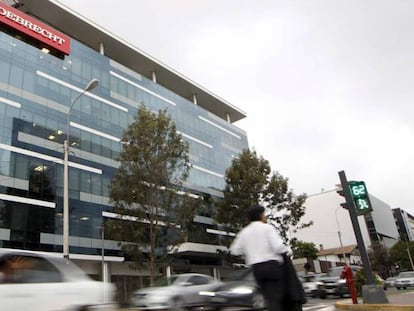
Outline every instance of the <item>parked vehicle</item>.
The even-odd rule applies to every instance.
[[[306,295],[314,298],[318,297],[318,285],[322,278],[326,277],[326,274],[307,274],[305,275],[301,275],[300,274],[299,279],[302,283],[302,285]]]
[[[325,299],[329,295],[337,296],[338,297],[342,297],[350,294],[348,286],[345,279],[341,279],[341,274],[343,270],[343,266],[334,267],[330,268],[328,272],[326,277],[321,278],[318,284],[318,294],[321,299]],[[349,266],[352,270],[354,277],[356,273],[362,268],[358,266]]]
[[[395,281],[395,286],[398,290],[402,288],[405,289],[408,287],[414,287],[414,271],[407,271],[405,272],[401,272],[397,277]]]
[[[0,292],[1,310],[8,311],[14,311],[29,310],[33,311],[58,310],[117,310],[118,305],[114,302],[115,292],[115,287],[111,284],[91,280],[83,271],[69,260],[49,254],[39,253],[9,249],[0,249]]]
[[[388,277],[384,282],[383,286],[384,290],[386,290],[391,287],[394,287],[395,285],[395,280],[398,278],[396,277]]]
[[[222,283],[210,276],[201,274],[187,273],[188,274],[173,275],[169,277],[162,277],[155,282],[154,286],[137,290],[131,295],[131,305],[140,309],[152,310],[161,309],[165,309],[176,310],[184,308],[199,306],[203,306],[207,300],[206,296],[199,295],[199,291],[208,291],[214,289]]]
[[[200,291],[200,295],[207,298],[207,303],[206,307],[217,309],[229,307],[233,307],[245,309],[252,309],[259,310],[265,308],[265,302],[264,298],[258,289],[258,287],[255,281],[253,273],[251,269],[247,269],[239,272],[241,273],[232,280],[221,285],[212,290],[206,291]]]

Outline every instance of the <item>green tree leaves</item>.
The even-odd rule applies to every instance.
[[[294,258],[308,258],[314,260],[316,260],[318,256],[318,249],[317,249],[315,244],[311,242],[307,242],[294,240],[291,245],[293,253]]]
[[[255,204],[263,204],[265,207],[268,221],[276,227],[280,232],[286,243],[289,239],[288,234],[290,230],[294,231],[304,227],[310,226],[313,223],[299,223],[305,212],[304,203],[306,199],[306,194],[296,196],[289,187],[287,179],[277,172],[272,172],[269,162],[262,157],[249,150],[243,150],[233,161],[231,166],[226,172],[226,185],[224,191],[224,198],[218,205],[216,216],[216,221],[221,224],[225,225],[229,231],[237,232],[248,223],[246,215],[249,208]]]
[[[110,187],[110,197],[118,217],[107,224],[107,229],[112,237],[120,241],[124,241],[121,245],[123,251],[138,264],[146,261],[150,271],[151,283],[158,272],[157,266],[165,261],[167,255],[173,251],[174,247],[185,240],[187,223],[191,220],[198,205],[195,198],[187,195],[183,190],[182,184],[188,177],[189,167],[188,145],[177,132],[175,125],[167,114],[165,110],[154,113],[142,106],[138,111],[133,123],[125,130],[122,140],[123,146],[119,159],[120,165],[115,174]]]

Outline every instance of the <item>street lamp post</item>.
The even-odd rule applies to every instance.
[[[337,213],[338,211],[341,207],[339,207],[335,210],[336,224],[337,222],[338,236],[342,253],[345,265],[347,263],[346,259],[346,255],[344,249],[343,243],[342,240],[342,236],[338,219]]]
[[[63,191],[63,255],[65,258],[69,258],[69,185],[68,164],[68,160],[70,141],[69,143],[70,138],[69,131],[70,126],[69,122],[71,110],[74,105],[78,100],[82,96],[86,93],[96,88],[99,83],[98,79],[92,79],[85,88],[75,99],[71,104],[68,110],[67,114],[67,118],[66,139],[64,142],[64,173],[63,180],[64,178]]]

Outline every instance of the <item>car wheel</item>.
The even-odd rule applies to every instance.
[[[252,308],[255,310],[261,310],[265,308],[265,302],[264,298],[262,294],[258,292],[254,292],[252,296]]]
[[[396,287],[398,291],[399,289],[400,291],[400,287]]]
[[[319,293],[319,298],[322,299],[326,299],[326,295],[321,293],[320,295]]]
[[[183,302],[181,298],[177,297],[176,297],[171,300],[169,311],[184,311],[187,309],[183,306]]]

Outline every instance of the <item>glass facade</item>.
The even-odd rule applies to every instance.
[[[71,44],[71,54],[62,59],[43,53],[38,49],[5,33],[0,32],[0,247],[16,247],[37,250],[62,251],[63,142],[67,134],[67,115],[70,120],[69,135],[70,139],[69,172],[70,240],[71,252],[89,254],[99,254],[103,210],[109,213],[112,209],[108,202],[108,186],[117,167],[116,159],[121,151],[120,139],[124,130],[136,114],[138,105],[143,104],[152,110],[167,109],[183,137],[190,144],[190,160],[193,166],[188,181],[189,189],[210,193],[223,189],[225,171],[230,164],[233,156],[248,146],[246,133],[242,130],[158,84],[72,39]],[[86,93],[75,102],[73,101],[93,77],[99,80],[99,86],[91,93]],[[219,240],[216,235],[193,232],[195,241],[214,243]],[[212,224],[200,224],[200,228],[210,228]],[[111,252],[111,243],[106,243],[107,252]],[[116,253],[116,242],[112,249]]]

